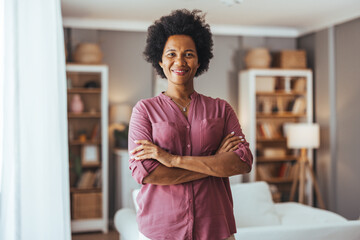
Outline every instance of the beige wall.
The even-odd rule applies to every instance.
[[[315,79],[314,83],[315,111],[315,121],[319,123],[321,127],[321,145],[316,154],[316,169],[320,187],[327,206],[331,210],[340,214],[349,219],[358,219],[360,214],[360,188],[358,185],[360,182],[360,176],[358,172],[360,168],[360,160],[359,162],[360,149],[357,143],[357,138],[360,133],[358,125],[360,121],[360,113],[358,106],[358,98],[360,91],[360,84],[359,80],[360,72],[360,18],[352,21],[302,37],[299,42],[299,46],[314,54],[314,65]]]

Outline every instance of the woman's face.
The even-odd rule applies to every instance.
[[[182,85],[186,85],[193,84],[193,79],[199,66],[197,53],[196,49],[195,44],[191,37],[186,35],[173,35],[168,38],[163,51],[162,59],[159,63],[163,70],[163,71],[169,82],[169,84]]]

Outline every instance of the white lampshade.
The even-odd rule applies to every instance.
[[[124,123],[128,124],[129,123],[132,111],[132,107],[130,105],[124,104],[115,104],[110,106],[110,123]]]
[[[318,148],[320,143],[319,125],[314,123],[289,123],[284,125],[284,129],[285,135],[287,138],[287,144],[288,148],[298,149],[305,148]]]

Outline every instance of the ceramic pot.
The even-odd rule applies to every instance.
[[[74,53],[73,60],[78,63],[93,64],[97,64],[101,63],[103,56],[103,54],[101,50],[99,45],[94,43],[81,43],[77,45],[77,46]]]
[[[84,109],[84,103],[83,103],[79,94],[74,94],[71,101],[70,106],[70,108],[71,112],[76,113],[82,113]]]
[[[250,50],[249,50],[245,58],[245,61],[247,68],[269,68],[270,66],[271,60],[271,56],[268,49],[264,48],[255,48]]]

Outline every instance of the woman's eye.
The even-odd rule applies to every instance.
[[[175,53],[168,53],[167,56],[170,57],[174,57],[175,55]]]
[[[186,57],[193,57],[195,55],[192,53],[186,53]]]

